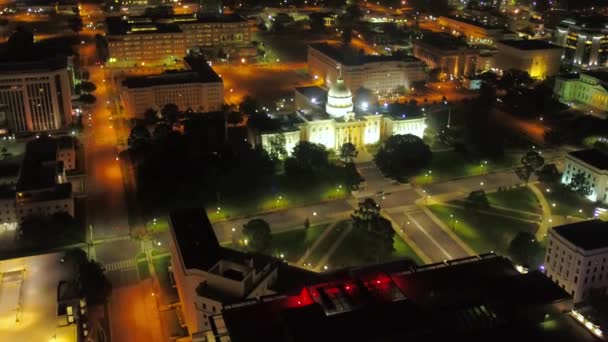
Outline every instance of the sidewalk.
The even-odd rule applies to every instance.
[[[298,265],[303,265],[310,255],[327,236],[335,227],[339,221],[334,221],[336,222],[331,223],[315,241],[306,251],[299,259],[296,263]]]

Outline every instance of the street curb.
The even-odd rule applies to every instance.
[[[392,224],[392,226],[395,231],[395,233],[399,235],[409,247],[411,247],[415,254],[426,264],[431,264],[432,260],[424,253],[414,241],[410,239],[408,235],[400,230],[398,232],[397,227],[400,227],[385,209],[382,209],[381,212],[385,218],[387,218]]]

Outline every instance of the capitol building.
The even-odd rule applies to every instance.
[[[306,141],[323,145],[328,149],[339,150],[343,144],[350,142],[360,149],[366,145],[376,143],[396,134],[412,134],[422,138],[426,127],[425,122],[425,117],[421,115],[414,115],[404,112],[390,112],[382,109],[389,106],[378,107],[381,110],[370,110],[370,106],[364,102],[355,107],[351,91],[340,75],[327,91],[317,86],[295,88],[295,100],[296,112],[292,114],[275,115],[273,119],[279,124],[274,127],[259,130],[259,142],[265,150],[271,151],[271,142],[282,140],[275,139],[280,135],[284,136],[285,149],[289,154],[298,142]]]

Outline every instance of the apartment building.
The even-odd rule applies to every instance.
[[[568,153],[565,158],[564,163],[565,164],[561,182],[564,184],[569,184],[574,176],[579,173],[584,174],[591,188],[592,192],[587,197],[593,201],[599,201],[604,203],[608,203],[608,156],[603,152],[596,149],[587,149]]]
[[[60,130],[72,121],[72,108],[71,104],[72,90],[72,80],[70,74],[67,56],[58,56],[43,60],[22,62],[14,61],[0,63],[0,105],[5,113],[8,129],[13,132],[30,132]]]
[[[121,93],[121,99],[126,112],[130,116],[141,118],[147,109],[161,110],[166,104],[176,104],[180,110],[191,109],[198,112],[209,112],[221,110],[224,102],[224,93],[222,80],[201,56],[191,56],[184,58],[185,65],[187,70],[181,71],[168,71],[157,75],[137,77],[129,77],[122,82]]]
[[[307,60],[309,72],[314,78],[323,80],[324,84],[329,87],[334,85],[340,73],[347,88],[355,92],[361,88],[367,89],[378,95],[388,95],[402,88],[408,90],[416,82],[422,82],[426,80],[425,64],[417,58],[407,57],[367,55],[353,48],[335,44],[320,43],[309,45]]]
[[[596,289],[605,291],[608,286],[608,222],[597,220],[591,220],[562,225],[549,230],[545,263],[546,275],[558,285],[572,296],[574,303],[578,303],[587,298],[591,290]]]

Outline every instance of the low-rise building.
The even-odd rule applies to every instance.
[[[356,92],[361,88],[367,89],[378,95],[384,96],[399,91],[409,90],[414,82],[424,82],[427,78],[424,62],[412,57],[407,57],[368,55],[351,47],[334,44],[322,43],[309,45],[307,61],[310,74],[316,79],[321,79],[327,87],[332,86],[336,81],[340,72],[347,87]]]
[[[425,32],[422,38],[413,40],[413,56],[425,62],[429,69],[439,69],[442,77],[448,79],[475,74],[479,70],[486,70],[486,63],[481,61],[481,55],[480,50],[471,47],[463,41],[449,34],[445,33]]]
[[[572,296],[574,303],[578,303],[586,299],[593,288],[605,291],[608,286],[608,222],[597,220],[591,220],[558,226],[549,230],[545,263],[546,275],[558,285]]]
[[[608,204],[608,156],[603,152],[596,149],[588,149],[571,152],[566,155],[561,182],[569,185],[575,175],[581,173],[586,177],[587,181],[591,188],[591,193],[587,196],[590,200],[603,202]]]
[[[608,111],[608,72],[602,71],[588,71],[583,73],[565,75],[557,77],[554,86],[554,95],[562,102],[568,104],[578,104],[592,108],[604,112]]]
[[[493,24],[479,20],[474,20],[474,17],[442,16],[437,18],[437,23],[445,30],[452,34],[464,36],[470,44],[484,44],[491,45],[500,40],[507,39],[516,38],[516,34],[512,32],[507,31],[505,25],[501,25]]]
[[[511,69],[526,71],[531,77],[545,79],[543,78],[554,76],[559,73],[563,48],[540,40],[501,40],[496,43],[497,52],[494,57],[493,67],[505,71]]]
[[[134,117],[143,118],[144,112],[148,109],[160,110],[167,104],[175,104],[182,111],[189,109],[199,112],[209,112],[221,110],[224,102],[223,83],[221,79],[201,56],[194,56],[190,55],[183,59],[188,70],[180,71],[168,71],[158,75],[134,77],[127,78],[122,82],[121,95],[122,104],[127,114]]]

